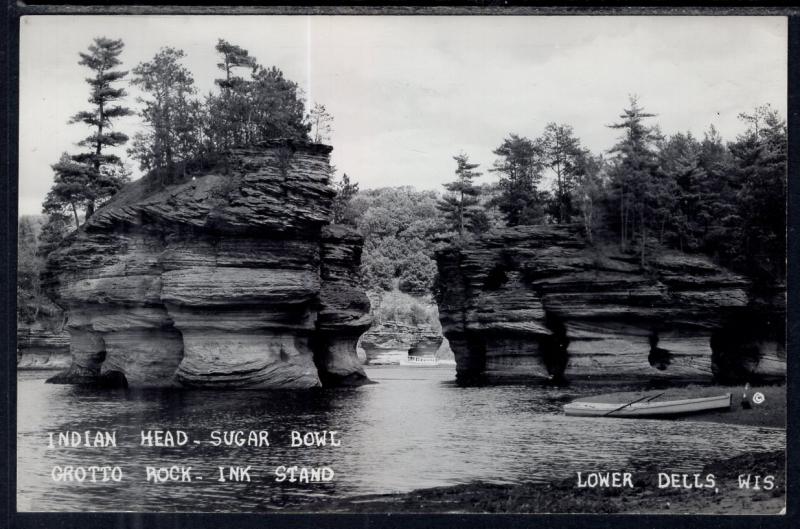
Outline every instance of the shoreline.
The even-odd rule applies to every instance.
[[[545,483],[496,484],[479,481],[460,485],[423,489],[402,493],[359,496],[278,509],[283,512],[345,513],[363,513],[530,514],[725,514],[778,515],[786,506],[785,451],[774,451],[745,454],[707,464],[697,478],[691,473],[689,480],[703,480],[713,473],[717,488],[659,488],[658,469],[633,473],[633,488],[577,488],[576,477],[560,479]],[[770,490],[738,487],[738,475],[773,475],[774,487]]]
[[[704,466],[699,479],[713,472],[717,483],[715,488],[659,488],[659,469],[644,469],[632,474],[633,488],[578,488],[576,476],[556,479],[543,483],[496,484],[478,481],[466,484],[420,489],[405,493],[366,495],[290,507],[281,510],[290,512],[377,513],[500,513],[660,514],[779,514],[786,505],[786,451],[748,452],[731,458],[716,460]],[[714,412],[674,419],[683,422],[711,422],[786,430],[786,384],[772,386],[756,386],[748,392],[749,410],[742,407],[742,386],[691,385],[666,389],[664,398],[678,398],[728,393],[734,394],[731,410]],[[739,488],[739,475],[774,476],[774,486],[771,490]],[[577,400],[602,400],[617,399],[623,403],[648,394],[658,394],[661,390],[629,392],[612,392]],[[761,404],[754,403],[752,397],[758,391],[766,397]],[[608,420],[637,420],[628,418]],[[695,474],[687,474],[692,480]]]

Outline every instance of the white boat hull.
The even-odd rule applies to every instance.
[[[657,402],[658,401],[648,401],[636,402],[626,407],[624,403],[613,403],[577,401],[564,405],[564,413],[569,416],[620,417],[651,417],[680,415],[715,410],[730,409],[732,398],[731,393],[718,396]]]

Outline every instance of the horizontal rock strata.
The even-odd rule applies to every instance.
[[[437,330],[426,324],[412,325],[394,321],[387,321],[375,325],[362,335],[359,345],[364,350],[366,357],[366,362],[371,365],[396,365],[406,362],[409,356],[428,358],[434,358],[444,339],[443,335]]]
[[[613,245],[598,248],[587,244],[578,225],[515,227],[488,234],[459,248],[448,248],[437,253],[439,276],[439,311],[444,333],[456,357],[458,374],[464,380],[487,373],[510,373],[552,378],[579,377],[712,379],[785,376],[785,350],[779,323],[783,315],[755,306],[748,280],[717,266],[704,257],[666,250],[651,256],[647,269],[640,268],[638,256],[620,253]]]
[[[69,366],[71,362],[70,351],[70,340],[69,333],[57,326],[47,325],[48,322],[36,321],[31,324],[17,322],[17,369],[63,369]]]
[[[276,140],[258,147],[231,150],[209,167],[167,185],[157,182],[164,177],[152,174],[125,187],[49,258],[47,276],[48,291],[67,312],[72,364],[55,382],[125,383],[138,387],[259,388],[305,388],[327,383],[358,383],[367,380],[356,355],[355,342],[371,323],[368,298],[357,287],[356,277],[361,255],[362,238],[347,228],[327,224],[334,192],[329,185],[329,146]]]

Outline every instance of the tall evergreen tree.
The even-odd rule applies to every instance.
[[[662,186],[658,189],[656,219],[659,226],[659,242],[666,242],[671,238],[675,240],[679,249],[695,251],[701,248],[705,231],[703,211],[706,199],[704,189],[708,175],[700,164],[701,144],[690,134],[679,133],[670,137],[662,146],[659,153],[660,167],[660,182]]]
[[[594,239],[594,232],[597,221],[597,212],[605,191],[603,179],[606,168],[602,156],[594,156],[586,149],[577,160],[574,184],[570,190],[572,194],[571,202],[579,211],[587,239],[591,244]]]
[[[785,276],[785,213],[787,172],[787,131],[785,122],[769,104],[755,108],[752,114],[741,114],[740,118],[748,124],[748,130],[729,145],[733,159],[733,167],[736,181],[733,185],[737,198],[739,246],[736,261],[758,280],[773,282]]]
[[[543,198],[537,187],[542,178],[543,162],[543,147],[539,141],[535,142],[527,138],[511,133],[493,153],[499,157],[495,162],[491,172],[497,172],[500,176],[499,182],[501,191],[496,200],[497,206],[503,214],[508,225],[513,226],[524,224],[534,224],[542,222],[544,217]]]
[[[216,103],[215,113],[219,116],[221,126],[218,131],[218,141],[223,149],[236,145],[246,144],[250,142],[249,134],[251,130],[249,126],[252,119],[252,113],[250,109],[248,93],[251,83],[246,79],[238,74],[241,69],[248,70],[253,73],[257,67],[256,59],[246,49],[220,38],[215,48],[222,60],[216,66],[226,74],[224,78],[216,79],[215,83],[221,88],[221,94]]]
[[[71,213],[73,217],[76,230],[81,224],[78,210],[84,210],[88,212],[88,205],[94,200],[95,196],[90,190],[91,184],[91,175],[85,164],[75,162],[67,153],[63,153],[59,162],[53,165],[54,175],[54,182],[43,203],[43,212],[49,215]]]
[[[309,121],[311,128],[311,140],[315,143],[319,143],[329,141],[331,137],[333,117],[322,104],[315,103],[309,114]]]
[[[142,170],[150,170],[156,168],[171,170],[176,162],[186,161],[196,156],[201,149],[199,103],[192,98],[195,92],[193,76],[181,62],[185,55],[184,51],[173,48],[166,47],[160,49],[150,61],[141,63],[133,70],[133,84],[139,87],[148,97],[139,99],[142,104],[142,108],[139,114],[146,127],[146,131],[137,134],[129,153],[139,161]]]
[[[474,178],[479,177],[482,173],[475,171],[479,164],[470,163],[467,155],[463,153],[453,157],[457,165],[455,172],[456,177],[455,181],[443,184],[447,192],[438,202],[437,207],[442,212],[445,222],[461,236],[465,229],[475,229],[473,221],[482,211],[479,205],[479,190],[473,182]]]
[[[657,193],[656,173],[659,167],[654,145],[662,138],[656,127],[645,125],[644,120],[656,115],[645,112],[639,105],[636,97],[631,97],[629,107],[619,116],[623,120],[608,127],[624,131],[622,135],[609,152],[616,157],[614,168],[611,173],[612,186],[615,191],[619,214],[620,243],[623,250],[627,248],[629,242],[633,241],[638,231],[642,267],[646,264],[646,246],[650,228],[655,216]]]
[[[70,119],[70,123],[84,123],[92,129],[92,133],[77,145],[88,149],[83,152],[62,158],[52,167],[56,173],[56,182],[53,190],[48,196],[46,210],[52,211],[60,207],[58,201],[62,199],[68,200],[60,206],[79,207],[83,209],[87,219],[92,215],[97,206],[112,196],[129,178],[122,165],[120,158],[108,150],[122,145],[129,139],[126,135],[113,129],[114,120],[131,114],[130,109],[116,103],[127,95],[125,90],[114,85],[128,75],[126,71],[116,69],[121,63],[119,57],[125,47],[122,41],[98,36],[88,48],[88,53],[80,53],[79,64],[90,69],[93,75],[85,80],[90,85],[90,95],[88,102],[92,105],[92,109],[79,112]],[[77,212],[73,211],[77,223]]]
[[[575,185],[578,171],[584,151],[581,147],[579,139],[575,136],[571,126],[564,124],[550,123],[546,125],[542,141],[544,152],[544,163],[555,175],[553,194],[555,202],[554,213],[558,223],[569,222],[573,214],[572,191]]]
[[[250,135],[253,141],[263,141],[275,138],[286,138],[307,140],[311,125],[307,120],[305,114],[305,105],[297,84],[285,78],[282,71],[276,67],[266,68],[260,66],[255,69],[248,104],[253,114],[249,124],[252,128]]]

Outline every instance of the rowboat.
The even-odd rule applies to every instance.
[[[723,395],[679,400],[655,401],[655,396],[645,401],[646,397],[627,404],[623,403],[576,401],[564,405],[564,413],[569,416],[622,417],[658,417],[682,415],[715,410],[730,409],[732,400],[731,392]]]

